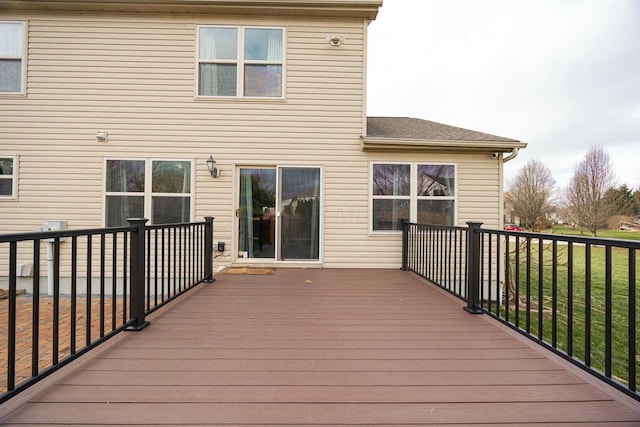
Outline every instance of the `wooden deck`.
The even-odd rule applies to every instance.
[[[0,409],[0,422],[6,425],[365,425],[578,425],[640,425],[640,405],[526,341],[486,316],[470,315],[462,309],[462,303],[408,272],[383,270],[282,269],[271,275],[220,275],[214,283],[203,285],[150,317],[151,325],[142,331],[122,334],[84,360],[80,360]]]

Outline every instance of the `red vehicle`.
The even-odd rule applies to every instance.
[[[522,231],[522,229],[519,225],[515,224],[505,224],[504,226],[504,230],[507,231]]]

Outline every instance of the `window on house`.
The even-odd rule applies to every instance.
[[[403,218],[413,222],[444,225],[453,225],[455,221],[455,166],[450,164],[373,163],[371,172],[372,226],[372,231],[388,231],[401,230]]]
[[[0,198],[10,198],[12,199],[16,197],[17,185],[17,159],[13,156],[0,156]]]
[[[106,167],[106,195],[105,206],[106,218],[105,223],[107,227],[127,226],[127,218],[151,218],[151,224],[163,224],[187,222],[191,221],[192,181],[191,171],[192,166],[190,161],[135,159],[137,160],[107,160]]]
[[[284,30],[280,28],[218,27],[204,27],[199,27],[198,40],[198,95],[205,96],[272,97],[283,97],[283,70]]]
[[[23,64],[25,63],[24,56],[24,23],[18,22],[0,22],[0,93],[18,93],[23,92]]]

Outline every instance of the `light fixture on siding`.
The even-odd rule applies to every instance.
[[[108,132],[104,131],[100,131],[96,133],[96,138],[98,142],[107,142],[108,140]]]
[[[210,155],[206,162],[207,164],[208,169],[210,173],[213,178],[217,178],[219,176],[219,172],[217,168],[215,165],[216,161],[213,159],[212,155]]]
[[[345,37],[343,36],[327,36],[326,39],[327,43],[331,46],[339,46],[345,42]]]

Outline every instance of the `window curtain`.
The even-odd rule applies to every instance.
[[[218,68],[217,64],[200,64],[199,77],[200,95],[217,95],[218,81]],[[199,55],[200,59],[211,59],[216,58],[216,42],[214,34],[210,32],[201,30],[199,42]]]
[[[310,259],[319,259],[319,216],[320,182],[320,177],[318,172],[317,177],[314,177],[313,187],[312,212],[311,224],[310,253]]]
[[[282,30],[272,30],[268,32],[267,51],[267,60],[281,63],[283,60],[283,34]],[[276,96],[282,96],[282,65],[278,64],[279,65],[267,65],[267,76],[279,76],[278,83],[272,83],[278,87],[271,88],[268,92]]]
[[[267,61],[282,62],[283,56],[283,38],[281,30],[273,30],[268,32],[267,51]]]
[[[253,193],[251,177],[251,172],[243,173],[246,171],[241,171],[240,182],[240,199],[239,203],[240,211],[240,217],[239,234],[238,238],[240,251],[245,251],[248,253],[248,257],[253,258]]]
[[[21,87],[22,70],[23,38],[23,24],[19,23],[0,23],[0,91],[5,92],[9,91],[11,92],[20,91]]]
[[[128,176],[127,172],[128,166],[126,161],[118,161],[119,186],[119,192],[125,193],[128,191],[127,184],[128,180]],[[120,217],[123,221],[122,226],[127,224],[125,220],[128,218],[130,210],[130,203],[129,197],[125,196],[121,198],[122,202],[120,206]]]
[[[182,222],[188,222],[192,219],[189,217],[185,217],[185,213],[190,212],[190,206],[191,202],[190,191],[191,163],[181,162],[183,174],[182,181],[182,190],[181,204]]]

